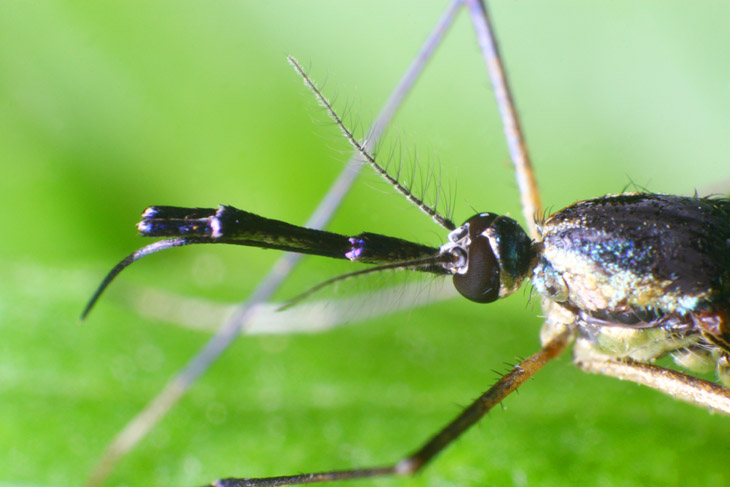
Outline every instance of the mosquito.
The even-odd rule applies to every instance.
[[[396,268],[453,276],[455,288],[468,299],[485,304],[511,295],[528,280],[543,299],[545,322],[541,333],[542,349],[517,365],[454,420],[416,450],[396,462],[385,466],[266,478],[227,478],[213,482],[214,486],[287,485],[416,473],[492,408],[572,344],[576,364],[584,370],[640,383],[702,407],[730,414],[730,391],[724,386],[651,364],[652,360],[669,354],[690,372],[714,369],[722,383],[729,384],[730,322],[730,201],[721,198],[672,196],[642,192],[608,195],[576,203],[548,216],[542,215],[540,202],[508,92],[501,103],[506,113],[508,134],[523,197],[523,210],[528,218],[526,230],[510,217],[487,212],[479,213],[458,226],[416,196],[409,188],[387,173],[370,152],[368,142],[358,141],[298,64],[291,62],[338,124],[359,155],[389,181],[391,185],[449,232],[444,245],[436,248],[377,234],[366,233],[347,236],[287,224],[230,207],[207,208],[149,207],[137,227],[143,236],[168,238],[137,251],[112,270],[89,302],[85,316],[109,283],[129,264],[149,254],[177,246],[218,243],[263,247],[375,264],[375,271]],[[486,21],[479,26],[487,30],[486,11],[480,2],[464,2]],[[499,60],[495,50],[491,60]]]

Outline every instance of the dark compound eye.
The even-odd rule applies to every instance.
[[[498,264],[487,238],[482,236],[473,239],[469,249],[467,271],[463,274],[455,274],[453,278],[454,285],[460,294],[473,301],[483,303],[489,303],[499,298],[500,278],[500,273]]]
[[[531,253],[531,241],[519,225],[510,218],[490,213],[482,213],[472,217],[453,233],[458,240],[454,242],[455,246],[466,253],[466,263],[457,268],[453,277],[453,282],[458,292],[468,299],[480,303],[489,303],[516,291],[529,272]]]
[[[458,273],[453,276],[453,282],[458,292],[468,299],[481,303],[487,303],[495,301],[499,297],[500,281],[500,271],[498,263],[490,244],[488,237],[483,233],[498,216],[494,214],[486,213],[473,216],[464,225],[468,225],[468,236],[471,243],[468,247],[466,271],[462,273]]]

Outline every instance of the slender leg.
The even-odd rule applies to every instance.
[[[536,373],[547,363],[558,356],[569,344],[571,337],[570,331],[565,331],[549,342],[538,352],[516,366],[468,407],[456,418],[415,452],[392,465],[360,469],[334,471],[286,476],[262,478],[229,478],[216,481],[211,484],[215,487],[267,487],[325,482],[394,475],[404,475],[416,473],[451,443],[478,421],[496,405],[502,401]]]
[[[576,365],[584,371],[609,376],[647,386],[686,402],[730,415],[730,389],[715,383],[704,380],[672,370],[649,364],[630,361],[621,362],[615,361],[587,360],[576,361]]]
[[[541,201],[536,178],[533,171],[517,110],[507,77],[506,72],[484,0],[466,0],[465,3],[471,15],[478,43],[485,61],[499,111],[510,155],[515,171],[516,180],[520,193],[524,217],[531,237],[538,238],[537,226],[536,222],[542,211]]]

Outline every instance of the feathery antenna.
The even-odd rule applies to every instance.
[[[354,149],[358,151],[374,170],[384,178],[400,193],[423,212],[432,218],[436,223],[450,231],[456,228],[455,224],[449,219],[437,212],[435,208],[428,205],[419,198],[414,195],[411,190],[402,184],[395,178],[388,174],[385,168],[380,165],[371,154],[366,147],[367,141],[360,143],[346,126],[340,117],[329,102],[300,65],[292,56],[288,56],[287,59],[295,70],[302,78],[305,84],[313,93],[318,101],[325,109],[331,118],[338,126]]]

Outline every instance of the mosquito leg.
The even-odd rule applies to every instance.
[[[261,478],[229,478],[216,481],[211,484],[215,487],[266,487],[303,484],[395,475],[406,475],[416,473],[451,443],[478,421],[496,405],[502,401],[536,373],[547,363],[558,356],[568,345],[571,335],[569,331],[565,331],[546,344],[541,350],[514,367],[480,397],[469,406],[457,417],[415,452],[394,464],[386,466],[275,477]]]
[[[486,64],[501,118],[511,158],[515,169],[516,179],[520,193],[524,217],[531,237],[538,238],[536,222],[542,211],[539,190],[529,157],[518,114],[494,33],[489,18],[484,0],[465,0],[465,4],[469,10],[476,33],[477,39]]]
[[[277,261],[269,273],[259,285],[254,293],[220,328],[216,334],[164,387],[116,436],[107,447],[91,473],[86,485],[92,487],[100,485],[113,470],[120,459],[127,453],[163,418],[201,374],[217,359],[241,331],[251,315],[254,305],[267,301],[301,258],[299,254],[287,254]],[[394,90],[371,128],[366,147],[375,143],[418,78],[448,29],[462,4],[462,0],[452,0]],[[321,228],[325,226],[348,191],[361,165],[359,153],[355,153],[305,225],[311,228]]]
[[[628,380],[654,389],[686,402],[730,415],[730,390],[718,384],[687,375],[680,372],[645,363],[629,361],[606,361],[589,359],[576,361],[576,365],[584,371],[613,377],[623,380]]]

